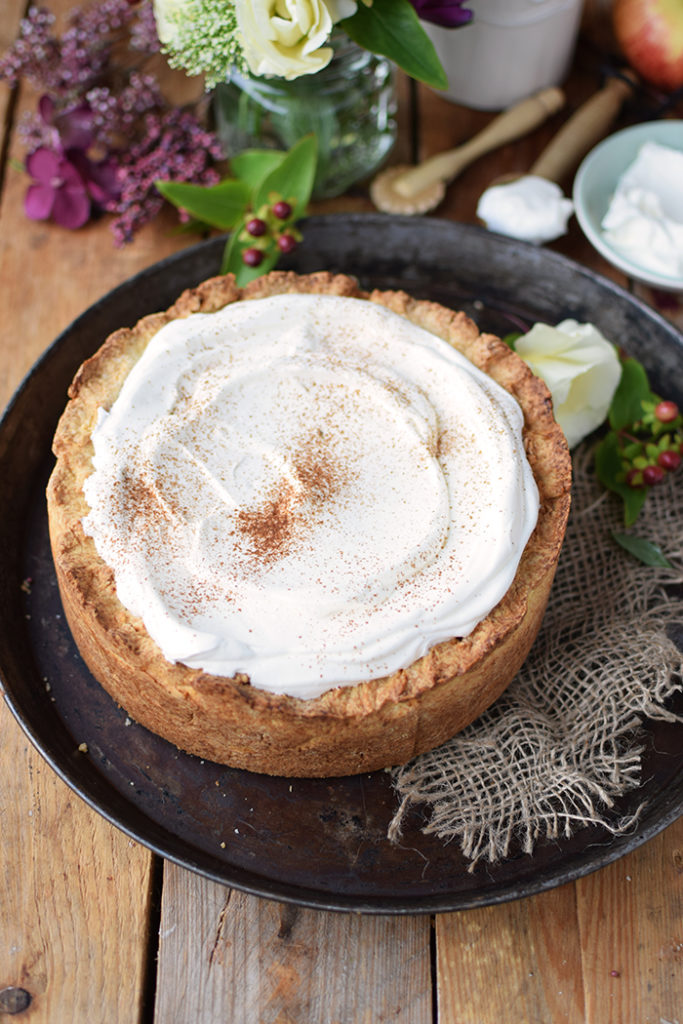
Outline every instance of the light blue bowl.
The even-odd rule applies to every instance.
[[[632,278],[661,289],[672,291],[683,291],[683,277],[663,275],[637,265],[615,250],[604,238],[601,224],[619,179],[636,157],[641,146],[648,140],[683,152],[683,120],[659,120],[636,125],[613,134],[597,145],[584,159],[575,176],[573,195],[576,217],[584,233],[593,246],[606,260]]]

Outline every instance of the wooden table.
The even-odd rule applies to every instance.
[[[29,1002],[16,1018],[49,1024],[106,1024],[154,1021],[164,1024],[334,1024],[374,1024],[389,1020],[409,1024],[490,1024],[532,1022],[539,1024],[663,1024],[683,1021],[683,819],[620,861],[578,881],[515,903],[435,916],[363,916],[288,907],[226,888],[157,858],[91,810],[48,768],[0,701],[0,1020],[9,1019],[13,1009],[8,987],[23,989]],[[0,85],[4,162],[0,170],[1,406],[50,341],[78,314],[113,286],[188,242],[168,233],[173,218],[162,217],[125,250],[113,249],[106,219],[74,233],[25,218],[21,207],[27,178],[10,163],[23,155],[15,130],[22,111],[35,105],[35,96],[23,89],[16,97]],[[528,139],[481,160],[452,187],[439,215],[472,223],[478,194],[499,173],[526,168],[560,122],[561,116]],[[485,124],[491,115],[458,108],[421,89],[417,142],[421,157],[464,140]],[[594,52],[583,48],[567,87],[571,107],[598,85]],[[553,248],[627,283],[599,260],[575,226]],[[5,0],[0,35],[2,50],[15,35],[24,0]],[[366,193],[361,190],[318,209],[371,209]],[[398,155],[407,156],[411,139],[404,123]],[[68,0],[53,0],[52,9],[68,10]]]

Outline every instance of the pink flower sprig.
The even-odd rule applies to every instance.
[[[209,186],[219,179],[212,165],[224,156],[217,137],[205,129],[195,111],[175,109],[165,100],[156,77],[140,68],[140,54],[149,55],[159,50],[151,0],[99,0],[94,5],[73,11],[61,39],[54,34],[54,17],[42,8],[32,7],[21,24],[18,40],[0,60],[0,76],[13,86],[23,77],[44,91],[35,113],[25,116],[19,128],[28,152],[25,167],[32,180],[25,197],[25,212],[31,219],[50,219],[67,228],[80,228],[93,216],[104,211],[114,214],[113,231],[116,246],[131,241],[136,231],[156,215],[164,202],[154,183],[158,178]],[[137,53],[134,60],[126,59],[123,44]]]
[[[21,23],[17,40],[7,53],[0,58],[0,77],[13,86],[22,78],[57,98],[71,100],[99,81],[111,62],[113,45],[117,37],[138,14],[127,0],[102,0],[91,7],[75,10],[71,15],[68,27],[60,39],[52,33],[55,21],[54,15],[45,9],[31,6]]]
[[[120,157],[118,177],[121,189],[119,198],[113,208],[117,215],[113,225],[115,243],[119,246],[131,241],[136,231],[159,212],[164,201],[156,186],[158,179],[205,185],[217,184],[219,177],[211,162],[221,160],[222,152],[220,144],[214,134],[205,130],[191,112],[172,109],[160,114],[147,114],[144,120],[145,130],[141,138]]]

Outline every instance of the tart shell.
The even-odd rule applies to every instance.
[[[189,753],[234,767],[274,775],[320,777],[354,774],[400,764],[442,743],[478,717],[507,687],[526,657],[541,624],[560,551],[570,505],[571,464],[565,437],[554,419],[548,389],[504,343],[491,335],[481,334],[469,318],[437,304],[413,299],[402,292],[362,292],[352,277],[324,273],[305,276],[275,271],[240,290],[230,276],[212,279],[184,293],[168,311],[143,318],[134,328],[116,331],[79,370],[69,390],[69,401],[56,430],[53,448],[57,460],[47,491],[51,546],[65,614],[82,657],[97,680],[132,718]],[[384,305],[449,342],[518,399],[524,415],[524,445],[541,496],[538,523],[524,551],[514,581],[501,601],[467,638],[445,641],[407,668],[383,678],[331,689],[309,700],[269,693],[250,684],[247,676],[219,677],[167,661],[138,618],[129,613],[118,600],[112,571],[98,555],[80,520],[89,512],[82,485],[92,471],[92,434],[100,407],[110,408],[134,365],[155,333],[172,319],[220,309],[228,303],[293,292],[344,295]]]

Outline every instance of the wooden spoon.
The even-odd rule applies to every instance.
[[[541,91],[506,110],[493,120],[484,129],[463,145],[435,156],[416,167],[397,166],[385,170],[374,179],[370,187],[370,195],[377,208],[387,213],[420,214],[434,208],[444,197],[447,184],[479,157],[502,145],[520,138],[532,131],[563,106],[565,99],[563,92],[556,86]]]
[[[596,93],[577,109],[535,161],[528,173],[557,183],[575,168],[583,157],[603,136],[618,114],[624,101],[637,84],[636,76],[627,72],[621,77],[613,77]]]
[[[583,157],[603,136],[617,115],[626,97],[632,92],[637,80],[635,76],[628,73],[621,77],[613,77],[573,114],[525,174],[509,174],[497,179],[487,189],[480,199],[477,212],[484,223],[495,230],[515,237],[538,241],[549,241],[566,231],[566,222],[572,211],[572,206],[556,187],[557,199],[548,198],[548,215],[560,203],[566,208],[561,217],[557,209],[557,218],[552,215],[546,224],[545,214],[538,223],[537,217],[541,211],[538,198],[533,199],[532,208],[523,206],[527,201],[515,190],[515,217],[508,223],[508,214],[500,221],[500,208],[509,209],[510,197],[501,207],[504,188],[529,178],[541,178],[556,185],[575,168]],[[542,227],[542,233],[534,239],[528,231]],[[487,201],[495,202],[495,206],[486,206]]]

